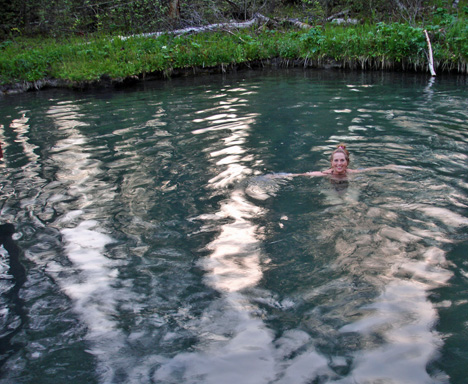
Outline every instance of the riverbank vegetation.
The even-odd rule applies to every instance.
[[[108,15],[102,17],[96,2],[86,1],[79,4],[95,4],[92,17],[86,23],[83,17],[73,19],[68,11],[63,10],[63,17],[40,14],[35,25],[25,15],[15,19],[10,12],[8,30],[4,27],[0,48],[0,82],[6,90],[8,85],[21,83],[27,87],[39,87],[54,83],[64,85],[82,86],[91,84],[118,83],[156,76],[170,76],[176,73],[228,70],[239,66],[294,65],[317,67],[329,66],[357,69],[392,69],[418,71],[427,71],[428,49],[424,31],[430,36],[436,70],[468,73],[468,6],[465,2],[429,1],[423,8],[421,0],[389,1],[374,0],[374,8],[365,6],[369,1],[259,1],[205,1],[203,8],[200,2],[168,1],[142,1],[140,6],[152,4],[157,15],[152,22],[145,22],[144,11],[126,13],[118,7],[110,9]],[[227,28],[228,23],[235,15],[239,21],[255,18],[259,10],[266,14],[246,28]],[[226,22],[205,32],[194,33],[194,28],[210,25],[217,20]],[[166,32],[148,36],[137,33],[154,32],[155,27]],[[100,7],[109,6],[109,2],[101,2]],[[126,2],[127,5],[137,6],[137,2]],[[224,8],[214,6],[218,3],[225,4]],[[74,4],[74,0],[69,0],[62,3]],[[14,20],[19,27],[12,27]],[[395,6],[390,11],[390,2]],[[192,28],[188,34],[187,27]]]

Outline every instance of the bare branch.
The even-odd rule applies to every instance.
[[[436,73],[434,69],[433,59],[433,55],[432,48],[429,36],[426,29],[424,32],[428,46],[428,55],[429,67],[431,74],[432,77],[436,76]]]

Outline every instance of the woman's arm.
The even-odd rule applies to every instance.
[[[326,173],[326,171],[314,171],[310,172],[303,173],[297,174],[294,175],[298,176],[310,176],[308,177],[324,176]]]
[[[373,167],[357,169],[354,170],[348,169],[347,172],[352,173],[366,172],[370,171],[381,170],[386,170],[384,169],[391,170],[395,170],[400,168],[404,168],[406,167],[396,165],[394,164],[389,164],[389,165]]]
[[[327,174],[327,171],[312,171],[314,172],[298,173],[278,173],[266,175],[267,177],[272,178],[287,178],[301,176],[307,176],[312,177],[319,176],[323,176]]]

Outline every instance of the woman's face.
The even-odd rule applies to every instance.
[[[341,152],[338,152],[333,155],[331,162],[331,166],[334,174],[346,174],[346,172],[348,164],[345,154]]]

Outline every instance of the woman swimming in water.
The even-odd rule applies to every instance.
[[[392,169],[398,167],[395,165],[390,165],[378,167],[374,167],[359,169],[352,169],[348,168],[350,161],[350,156],[349,152],[346,148],[346,145],[341,143],[337,147],[332,153],[330,157],[330,168],[326,170],[322,171],[318,171],[310,172],[299,174],[290,174],[293,176],[319,176],[330,175],[341,178],[346,176],[349,174],[362,172],[380,169]]]
[[[310,176],[322,176],[331,175],[335,179],[343,179],[350,174],[375,170],[390,169],[394,169],[400,167],[393,164],[385,166],[364,168],[360,169],[352,169],[348,168],[350,161],[350,155],[345,144],[342,143],[337,145],[337,148],[332,153],[330,157],[330,168],[323,171],[315,171],[295,174],[293,173],[281,173],[268,176],[275,178],[280,177]]]

